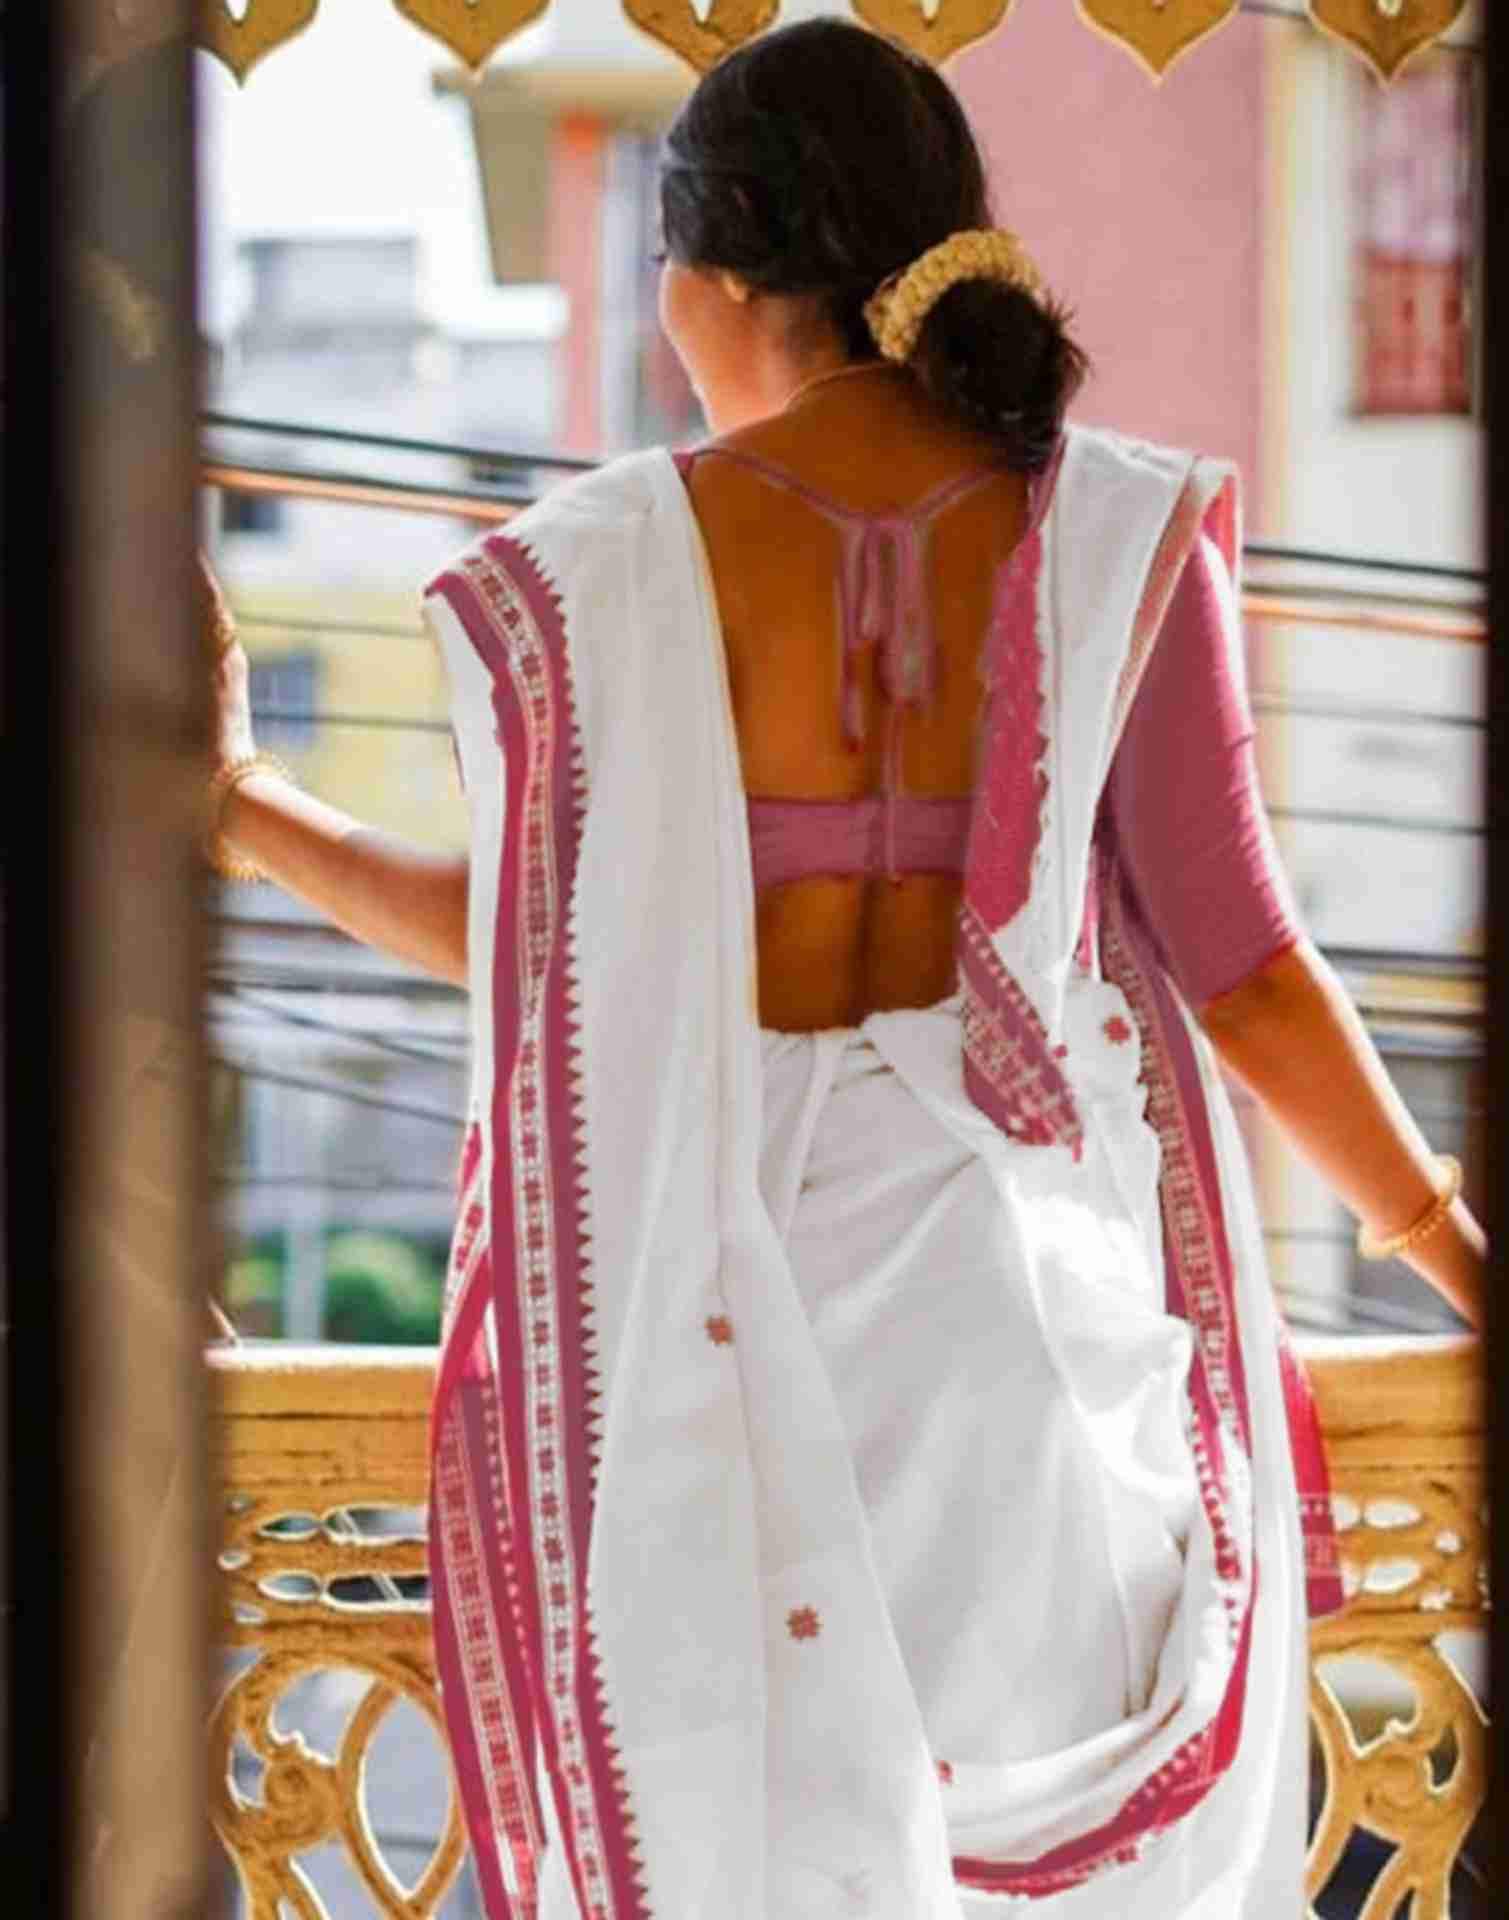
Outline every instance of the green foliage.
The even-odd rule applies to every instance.
[[[444,1240],[364,1229],[332,1231],[326,1238],[323,1337],[340,1343],[433,1344],[438,1338],[447,1249]],[[241,1335],[274,1339],[282,1335],[286,1253],[282,1234],[262,1234],[238,1243],[227,1266],[222,1303]]]
[[[369,1230],[349,1230],[330,1235],[326,1251],[324,1334],[328,1340],[355,1343],[430,1344],[438,1339],[445,1264],[444,1250],[424,1240]]]

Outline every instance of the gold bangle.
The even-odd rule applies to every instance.
[[[1358,1228],[1357,1251],[1364,1260],[1379,1261],[1395,1257],[1412,1248],[1436,1229],[1444,1219],[1460,1194],[1463,1183],[1463,1169],[1459,1160],[1447,1153],[1434,1156],[1436,1167],[1445,1174],[1445,1184],[1438,1189],[1433,1200],[1412,1225],[1393,1235],[1381,1238],[1372,1236],[1366,1227]]]
[[[288,766],[275,755],[258,752],[227,763],[212,776],[209,783],[210,815],[205,844],[207,857],[218,874],[230,880],[249,883],[268,879],[265,871],[254,861],[237,854],[227,845],[219,827],[219,821],[229,794],[248,777],[263,772],[294,786],[298,784]]]

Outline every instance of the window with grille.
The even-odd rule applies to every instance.
[[[1471,62],[1442,53],[1411,68],[1385,89],[1360,70],[1355,81],[1354,274],[1357,343],[1354,406],[1360,414],[1467,414],[1473,407],[1474,338],[1472,198],[1474,115]]]

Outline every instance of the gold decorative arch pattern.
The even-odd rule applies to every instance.
[[[1367,63],[1382,83],[1392,80],[1409,59],[1437,41],[1462,15],[1468,0],[1304,0],[1311,19]],[[1133,56],[1156,81],[1194,45],[1226,23],[1238,9],[1239,0],[1075,0],[1085,21]],[[703,10],[692,0],[620,0],[627,19],[701,73],[733,49],[776,23],[781,0],[714,0]],[[854,12],[866,25],[902,41],[930,61],[940,62],[1001,26],[1016,4],[1064,5],[1066,0],[873,0],[849,0]],[[372,5],[391,4],[475,71],[479,71],[502,44],[543,13],[552,0],[372,0]],[[243,81],[256,63],[309,26],[320,0],[247,0],[239,18],[226,0],[199,0],[198,41]]]

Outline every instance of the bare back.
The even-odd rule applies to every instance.
[[[689,478],[691,500],[707,549],[722,624],[745,790],[752,797],[859,800],[880,788],[887,701],[876,681],[874,649],[859,658],[857,684],[863,709],[862,744],[847,746],[840,720],[836,602],[841,540],[835,527],[806,502],[731,460],[699,459]],[[914,873],[900,876],[808,876],[768,888],[757,898],[758,1015],[761,1025],[791,1032],[854,1025],[872,1011],[928,1005],[951,992],[959,879],[946,874]],[[915,796],[965,798],[972,791],[983,684],[980,665],[998,573],[1022,537],[1027,511],[1026,478],[1002,468],[940,513],[928,531],[924,585],[937,647],[937,679],[927,706],[899,714],[901,771],[906,791]],[[818,388],[789,411],[732,434],[720,444],[773,462],[830,499],[864,512],[904,509],[942,484],[994,457],[991,445],[936,422],[916,391],[879,377]]]

